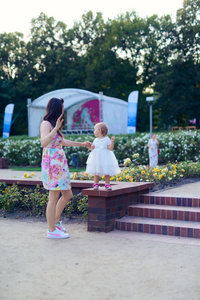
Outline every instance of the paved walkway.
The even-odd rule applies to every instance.
[[[20,178],[20,179],[24,178],[24,175],[25,173],[31,175],[31,173],[34,173],[34,176],[31,176],[33,177],[29,179],[41,179],[41,172],[35,172],[21,171],[17,171],[9,169],[0,169],[0,179],[6,179],[10,178],[13,179]]]
[[[199,281],[200,273],[200,240],[194,239],[135,233],[123,232],[115,230],[109,233],[88,232],[86,222],[82,222],[63,220],[70,235],[70,239],[64,240],[47,240],[46,235],[47,225],[45,220],[37,220],[37,218],[18,219],[4,218],[0,216],[0,300],[23,300],[27,299],[52,300],[66,299],[71,300],[148,300],[200,300],[200,285]],[[200,183],[186,185],[156,193],[168,195],[174,195],[196,197],[200,195]],[[5,170],[0,170],[0,178],[21,178],[25,172]],[[36,176],[40,178],[40,172],[35,172]]]
[[[200,181],[198,182],[185,184],[180,186],[167,189],[155,192],[153,193],[156,195],[171,196],[178,197],[178,196],[194,198],[200,198]]]

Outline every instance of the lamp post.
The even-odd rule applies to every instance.
[[[27,100],[28,115],[28,135],[29,137],[32,136],[31,120],[31,100],[29,97]]]
[[[146,97],[146,101],[149,103],[150,107],[150,138],[152,138],[152,109],[153,103],[155,100],[156,99],[152,96],[150,97]]]
[[[99,122],[103,122],[103,110],[102,106],[103,96],[103,92],[101,91],[99,91]]]

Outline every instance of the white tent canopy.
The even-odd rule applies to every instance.
[[[28,124],[29,136],[38,136],[40,124],[45,113],[47,104],[50,99],[54,97],[64,99],[64,107],[65,113],[67,117],[67,122],[66,126],[70,125],[70,122],[72,118],[72,115],[77,107],[85,103],[90,100],[98,99],[100,106],[100,120],[106,123],[109,129],[109,133],[114,134],[121,134],[127,132],[127,102],[116,98],[103,95],[101,92],[98,94],[89,91],[78,89],[69,89],[61,89],[49,92],[43,95],[31,102],[31,99],[28,99]]]

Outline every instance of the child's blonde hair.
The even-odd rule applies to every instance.
[[[108,133],[108,128],[106,124],[102,122],[96,124],[99,128],[101,132],[101,134],[105,137]]]

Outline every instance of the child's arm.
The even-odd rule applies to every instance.
[[[111,138],[111,144],[107,146],[107,149],[112,151],[114,147],[114,142],[115,138],[113,135]]]

